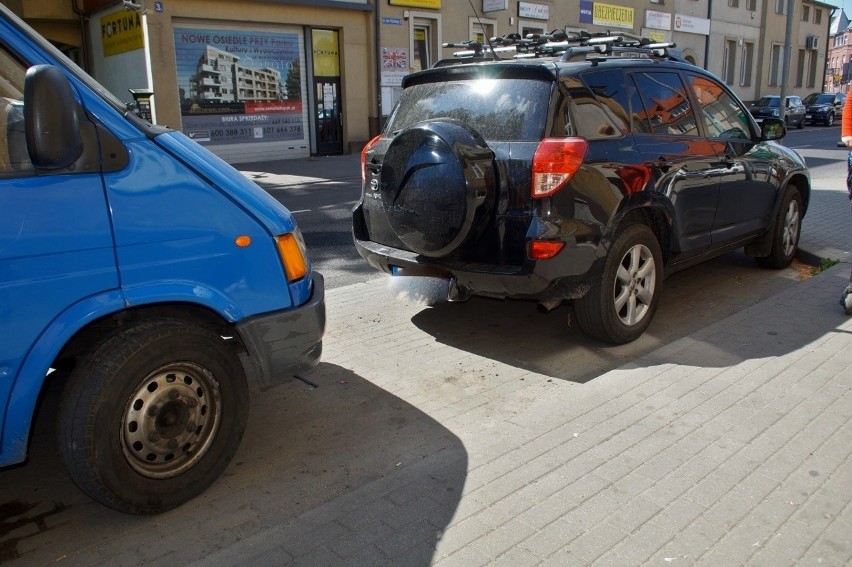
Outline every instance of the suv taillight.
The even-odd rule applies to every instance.
[[[532,182],[531,193],[533,198],[541,198],[551,196],[565,186],[582,164],[589,143],[583,138],[546,138],[539,145],[535,155],[532,167]]]
[[[380,134],[369,141],[364,147],[361,152],[361,165],[362,181],[362,185],[365,184],[367,179],[366,166],[367,153],[378,141],[381,137],[381,134]]]

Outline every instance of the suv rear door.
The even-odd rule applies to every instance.
[[[672,261],[676,262],[699,253],[711,245],[711,234],[719,193],[718,179],[721,173],[716,143],[707,139],[700,128],[686,88],[678,71],[640,70],[629,74],[628,89],[631,94],[632,123],[636,147],[651,172],[651,184],[673,208]]]

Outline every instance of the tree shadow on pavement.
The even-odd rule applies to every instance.
[[[317,387],[295,380],[266,391],[253,391],[250,421],[238,453],[222,477],[202,495],[172,511],[154,517],[135,517],[115,512],[88,499],[70,481],[57,454],[50,419],[56,400],[47,399],[39,416],[29,463],[0,473],[0,562],[33,565],[62,561],[63,565],[220,564],[386,564],[429,565],[437,542],[456,510],[467,475],[468,454],[458,437],[413,406],[341,366],[322,363],[305,378]]]

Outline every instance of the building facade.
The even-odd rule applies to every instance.
[[[828,59],[825,72],[825,78],[826,90],[833,92],[840,92],[849,93],[852,80],[852,29],[852,25],[844,10],[840,10],[836,17],[832,20],[829,41]]]
[[[443,45],[506,35],[579,30],[629,33],[675,44],[683,58],[718,75],[746,102],[785,89],[800,96],[823,89],[826,78],[844,77],[848,56],[840,64],[826,60],[834,7],[814,0],[793,0],[793,18],[787,18],[789,0],[623,0],[597,1],[443,0],[171,0],[3,0],[10,7],[85,68],[121,100],[131,100],[130,90],[143,99],[153,121],[180,130],[232,163],[356,151],[378,131],[397,101],[404,75],[429,67],[460,49]],[[789,54],[789,68],[785,74],[783,61]]]

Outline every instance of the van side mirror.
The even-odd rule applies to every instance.
[[[37,65],[28,69],[25,77],[24,96],[24,111],[25,133],[28,152],[34,167],[46,169],[63,169],[69,167],[82,155],[84,147],[79,125],[78,104],[74,96],[70,82],[61,70],[54,66],[46,65]]]

